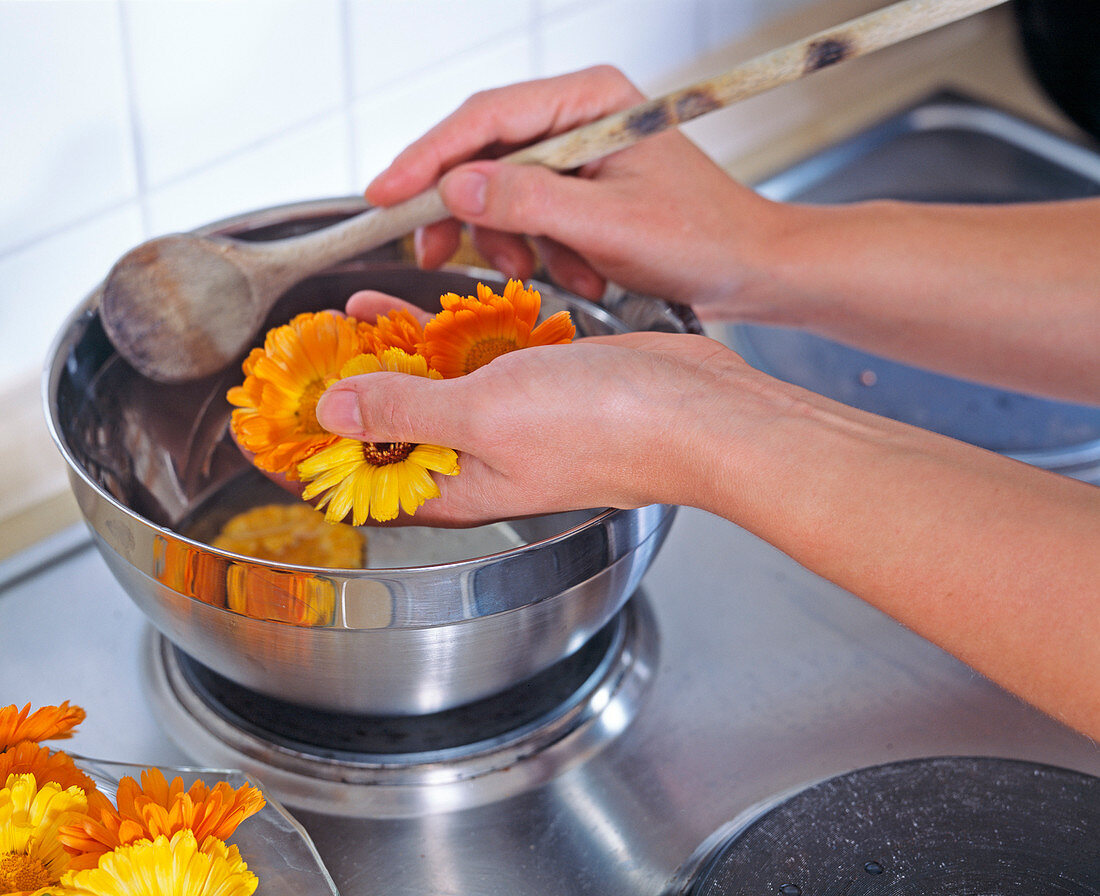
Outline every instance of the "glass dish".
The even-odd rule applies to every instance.
[[[223,781],[236,789],[247,783],[262,791],[266,804],[259,812],[243,821],[228,842],[238,847],[242,857],[259,881],[257,892],[267,896],[300,896],[304,894],[340,894],[307,832],[290,814],[265,791],[261,783],[237,771],[190,767],[157,767],[169,782],[180,776],[186,788],[199,778],[211,787]],[[151,766],[102,760],[70,754],[78,767],[94,780],[98,788],[114,802],[118,784],[122,777],[129,776],[140,782],[141,773]]]

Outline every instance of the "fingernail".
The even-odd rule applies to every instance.
[[[480,215],[485,211],[488,180],[486,176],[476,171],[459,171],[446,176],[446,197],[452,210],[458,213],[471,216]]]
[[[378,188],[378,185],[385,182],[389,175],[392,169],[392,164],[379,172],[373,177],[364,190],[365,194],[369,197],[372,191]]]
[[[339,435],[354,436],[363,432],[363,424],[357,394],[347,389],[336,389],[325,392],[318,401],[316,407],[316,415],[319,423],[327,430]]]
[[[422,266],[426,251],[426,246],[425,242],[426,236],[426,232],[424,228],[418,228],[414,233],[414,248],[417,264]]]

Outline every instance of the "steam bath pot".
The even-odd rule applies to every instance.
[[[264,562],[213,548],[208,543],[231,515],[253,506],[292,499],[267,481],[246,462],[229,438],[226,390],[242,380],[239,361],[201,380],[169,386],[144,378],[116,354],[98,318],[99,287],[69,317],[50,352],[44,386],[49,427],[69,469],[70,483],[98,548],[120,584],[157,629],[186,654],[232,681],[281,700],[321,709],[362,714],[411,715],[440,711],[495,694],[542,671],[580,648],[616,614],[636,588],[668,532],[676,509],[658,504],[632,510],[595,509],[501,523],[472,530],[370,531],[374,568],[334,570]],[[272,311],[265,328],[282,324],[299,312],[341,307],[356,289],[381,289],[435,311],[442,292],[472,293],[480,280],[502,289],[499,274],[470,269],[424,272],[406,260],[400,243],[392,243],[311,277],[287,292]],[[600,306],[538,282],[545,316],[568,309],[581,336],[640,329],[698,333],[698,323],[688,311],[636,295],[617,292]],[[361,199],[333,199],[273,208],[210,225],[199,232],[250,240],[278,239],[325,226],[363,210]]]

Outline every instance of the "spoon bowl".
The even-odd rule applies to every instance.
[[[232,362],[261,325],[267,310],[241,265],[233,260],[233,246],[229,242],[188,234],[174,234],[145,243],[122,256],[109,277],[110,289],[105,292],[101,315],[107,335],[116,346],[127,345],[127,360],[141,373],[160,382],[177,382],[212,374]],[[151,296],[159,297],[155,304],[148,301]],[[186,293],[186,301],[177,298]]]

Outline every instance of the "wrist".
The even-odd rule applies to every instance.
[[[702,319],[788,326],[802,325],[811,309],[810,300],[814,293],[811,283],[805,282],[815,274],[806,258],[831,251],[826,244],[830,236],[829,229],[817,214],[818,209],[773,201],[754,193],[748,203],[743,195],[733,194],[729,204],[733,209],[725,214],[725,225],[713,246],[713,272],[693,306]]]

